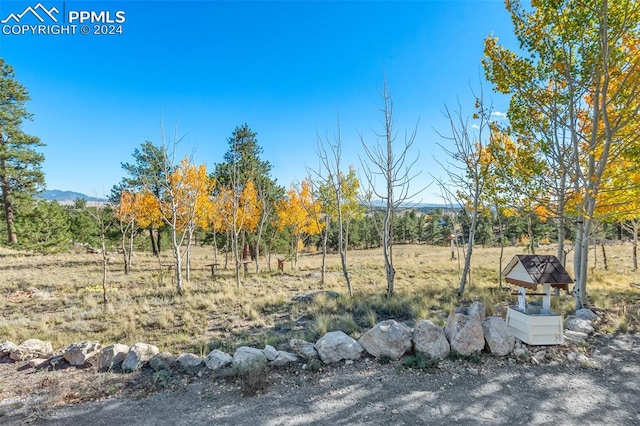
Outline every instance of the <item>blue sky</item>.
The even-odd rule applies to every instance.
[[[170,135],[176,126],[181,137],[180,155],[193,152],[194,160],[212,169],[228,149],[227,140],[236,126],[249,123],[273,168],[273,176],[285,187],[306,177],[306,166],[316,166],[317,134],[335,133],[338,113],[341,121],[344,164],[360,165],[358,157],[363,155],[359,131],[368,143],[375,143],[373,131],[382,119],[377,108],[385,74],[393,98],[398,130],[411,129],[420,121],[413,155],[421,155],[417,167],[423,172],[415,188],[431,183],[431,174],[442,174],[435,159],[443,156],[439,143],[446,143],[433,130],[448,131],[442,112],[445,104],[455,109],[459,100],[465,112],[471,115],[473,103],[469,86],[478,87],[484,38],[492,32],[514,48],[511,23],[502,1],[329,2],[308,1],[262,2],[176,1],[40,1],[47,11],[56,6],[58,18],[67,20],[69,11],[108,11],[112,19],[117,11],[124,11],[121,35],[81,35],[78,22],[75,35],[0,34],[0,56],[13,66],[18,80],[29,90],[32,99],[27,106],[35,121],[24,124],[24,131],[37,136],[46,144],[44,169],[48,189],[62,189],[103,196],[124,177],[120,162],[129,162],[134,149],[147,139],[159,144],[161,120]],[[39,2],[1,1],[0,21]],[[438,187],[431,185],[415,201],[440,202]],[[505,111],[507,100],[492,93],[488,84],[484,89],[498,111]],[[32,15],[26,14],[19,24],[39,24]],[[96,24],[87,22],[92,33]]]

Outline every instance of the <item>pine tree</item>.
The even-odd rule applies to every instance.
[[[39,138],[23,133],[21,127],[23,120],[33,118],[26,109],[25,104],[30,98],[26,89],[15,78],[15,74],[12,67],[0,58],[0,192],[7,234],[8,244],[17,244],[18,236],[14,224],[16,216],[17,206],[21,200],[30,198],[44,186],[44,176],[41,167],[45,157],[34,149],[43,145]]]

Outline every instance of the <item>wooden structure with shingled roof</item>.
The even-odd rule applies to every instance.
[[[550,255],[516,255],[503,270],[501,274],[505,277],[505,282],[518,286],[518,292],[513,294],[518,296],[518,305],[516,309],[510,307],[507,313],[507,323],[517,337],[529,344],[555,344],[562,343],[562,319],[551,311],[551,288],[567,290],[569,285],[574,282],[556,256]],[[543,296],[541,309],[537,312],[531,307],[527,307],[526,296]],[[539,285],[543,286],[543,293],[535,293]],[[526,292],[533,289],[534,293]]]

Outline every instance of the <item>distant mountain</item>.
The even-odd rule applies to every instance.
[[[49,201],[57,201],[62,204],[71,203],[77,199],[84,199],[91,202],[104,202],[109,201],[103,198],[91,197],[81,193],[71,191],[53,190],[45,190],[37,196],[40,198]]]

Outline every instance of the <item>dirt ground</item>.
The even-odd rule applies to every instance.
[[[323,367],[320,371],[307,371],[299,365],[269,371],[269,388],[255,397],[242,397],[242,382],[214,378],[206,372],[199,376],[175,374],[169,377],[147,370],[135,375],[96,372],[92,368],[55,371],[39,371],[14,364],[0,364],[0,424],[11,425],[29,423],[43,425],[111,425],[115,424],[166,425],[249,425],[434,424],[480,424],[503,425],[521,424],[640,425],[640,335],[600,335],[590,339],[588,347],[530,347],[531,352],[545,350],[549,353],[540,364],[533,359],[497,358],[485,355],[475,360],[445,360],[437,368],[425,371],[405,368],[401,361],[382,363],[371,358]],[[576,351],[585,353],[589,361],[573,362],[566,360],[566,354]],[[97,401],[75,403],[89,399]]]

